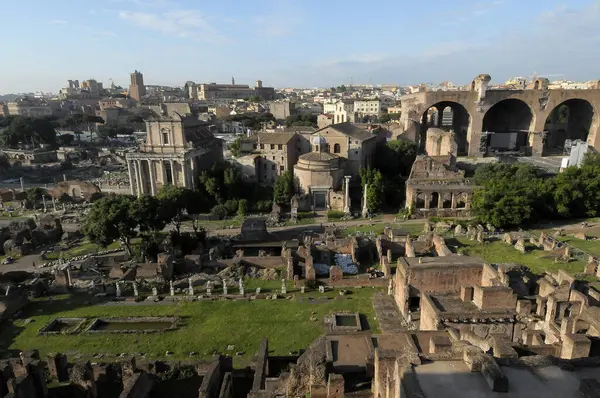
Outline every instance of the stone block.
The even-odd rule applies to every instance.
[[[565,359],[584,358],[589,356],[591,346],[591,342],[589,338],[582,334],[566,334],[562,336],[562,345],[560,355],[561,358]]]
[[[335,281],[339,281],[343,279],[343,271],[341,267],[337,265],[330,267],[329,276],[330,274],[330,281],[335,282]]]
[[[47,362],[50,373],[52,378],[60,382],[65,382],[69,380],[68,367],[68,363],[67,356],[58,352],[57,354],[49,357]]]
[[[531,301],[523,299],[517,301],[516,310],[518,314],[523,316],[526,315],[530,314],[532,309],[532,305]]]
[[[460,297],[463,302],[469,302],[473,300],[473,294],[474,290],[472,286],[461,286]]]
[[[330,373],[327,385],[327,398],[342,398],[345,396],[344,391],[344,377],[340,374]]]
[[[430,337],[429,346],[429,353],[445,354],[451,352],[452,344],[449,337],[444,335],[445,336],[434,336]]]

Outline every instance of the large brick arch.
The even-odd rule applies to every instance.
[[[585,90],[566,90],[526,89],[522,90],[492,89],[486,90],[483,100],[477,91],[427,91],[406,95],[401,98],[402,104],[402,111],[401,124],[405,129],[412,128],[420,119],[426,110],[437,103],[454,102],[463,106],[468,112],[470,119],[467,141],[470,155],[480,155],[479,146],[485,113],[496,104],[507,99],[517,99],[523,101],[533,110],[534,118],[532,125],[530,137],[530,143],[534,155],[542,155],[544,126],[547,118],[554,108],[567,100],[576,99],[584,100],[590,103],[594,110],[594,116],[587,139],[588,143],[596,149],[600,149],[600,118],[598,117],[600,108],[600,89],[596,88]]]

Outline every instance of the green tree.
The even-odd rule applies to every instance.
[[[131,243],[131,239],[136,236],[136,230],[138,223],[135,210],[136,198],[128,195],[112,195],[98,200],[93,203],[87,216],[82,226],[82,230],[86,237],[92,242],[102,246],[106,246],[118,239],[125,247],[129,255],[133,256],[133,251]]]
[[[345,85],[342,85],[338,86],[335,90],[335,91],[340,92],[345,92],[347,91],[347,87]]]
[[[370,212],[374,212],[380,210],[383,203],[384,190],[383,175],[379,170],[372,168],[360,169],[361,180],[363,188],[367,183],[367,207]]]
[[[0,144],[7,147],[15,148],[22,144],[32,145],[33,147],[37,147],[42,144],[52,146],[56,146],[57,136],[55,129],[56,123],[55,118],[51,117],[35,118],[19,116],[10,116],[3,119],[0,129]]]
[[[241,137],[236,137],[229,145],[229,149],[232,155],[236,158],[240,156],[241,152]]]
[[[37,202],[41,200],[43,195],[46,194],[44,190],[38,187],[33,187],[35,188],[29,188],[25,190],[25,195],[27,206],[28,208],[36,206]]]
[[[474,181],[481,187],[475,191],[472,203],[472,209],[475,214],[482,222],[489,223],[497,227],[508,227],[517,226],[539,220],[545,217],[552,216],[554,211],[551,194],[552,190],[550,185],[551,181],[538,175],[539,171],[535,167],[525,164],[510,165],[506,164],[492,164],[480,167],[475,173]]]
[[[199,214],[210,212],[212,202],[205,191],[188,190],[187,195],[186,207],[186,211],[192,218],[192,226],[195,233],[197,234],[200,230],[199,219]]]
[[[176,234],[180,235],[181,224],[183,223],[190,198],[190,191],[184,188],[171,185],[164,185],[157,194],[157,198],[162,202],[162,206],[165,210],[166,218],[168,220],[174,225]]]
[[[376,152],[373,161],[374,168],[380,170],[384,177],[395,177],[399,175],[408,176],[417,154],[417,146],[412,142],[404,140],[391,140],[384,145],[380,145],[376,148]]]
[[[387,113],[383,114],[378,118],[378,122],[381,123],[386,123],[393,120],[399,120],[401,115],[400,113]]]
[[[237,215],[240,217],[244,217],[247,215],[248,211],[248,202],[246,199],[242,199],[238,201],[238,206]]]
[[[138,198],[135,202],[133,208],[134,216],[137,221],[139,230],[143,234],[152,234],[163,230],[168,222],[170,222],[168,210],[165,208],[164,203],[156,197],[145,195]]]
[[[298,126],[302,126],[317,127],[317,116],[309,114],[303,114],[299,115],[291,115],[286,118],[285,122],[287,127]]]
[[[274,187],[274,192],[273,201],[281,206],[289,206],[291,199],[295,193],[295,183],[293,175],[289,171],[285,171],[284,173],[279,176],[275,182]]]
[[[588,158],[580,168],[573,166],[566,169],[554,178],[552,189],[554,202],[559,215],[566,218],[571,218],[594,217],[600,215],[600,166],[596,166],[594,158]]]

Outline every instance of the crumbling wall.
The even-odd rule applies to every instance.
[[[315,340],[311,344],[307,349],[298,359],[296,366],[292,368],[286,386],[286,396],[292,397],[305,396],[310,392],[311,386],[316,385],[326,386],[327,380],[326,340],[323,335]]]

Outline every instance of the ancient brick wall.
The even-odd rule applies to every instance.
[[[437,311],[435,305],[429,296],[425,294],[422,294],[421,299],[420,324],[420,330],[437,330]]]
[[[414,267],[410,269],[409,282],[411,286],[421,292],[442,293],[459,292],[461,285],[479,285],[482,278],[482,268],[480,265],[474,266],[467,266],[463,265],[459,266],[444,265],[439,267]]]
[[[514,309],[516,305],[517,296],[513,294],[512,289],[505,287],[488,287],[474,286],[473,301],[478,308],[483,309]]]

